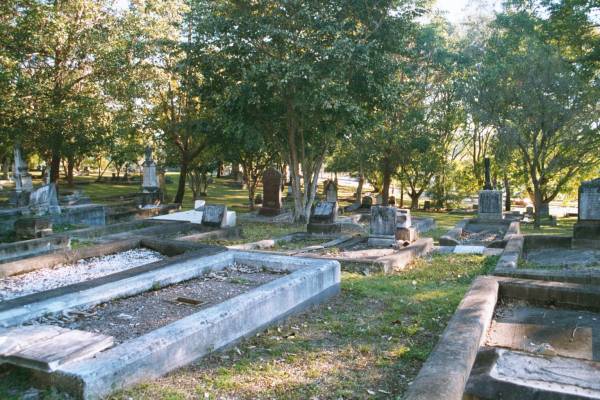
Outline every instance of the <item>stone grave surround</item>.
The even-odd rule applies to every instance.
[[[281,192],[282,173],[278,170],[271,167],[264,172],[263,177],[263,202],[259,212],[260,215],[267,216],[275,216],[280,214],[282,209]]]
[[[338,206],[337,202],[321,201],[313,205],[309,222],[306,230],[311,233],[330,233],[341,232],[341,225],[336,223],[338,211]]]
[[[396,207],[386,206],[371,206],[371,212],[370,231],[368,241],[368,246],[392,246],[396,244],[396,233],[398,222],[398,212]]]
[[[581,240],[594,241],[600,241],[600,178],[593,180],[584,182],[579,186],[578,211],[578,220],[574,227],[573,237],[575,241]]]

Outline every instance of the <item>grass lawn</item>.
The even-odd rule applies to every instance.
[[[344,272],[342,279],[342,293],[330,301],[285,321],[282,325],[266,330],[228,350],[202,359],[165,377],[153,380],[110,397],[114,400],[161,399],[168,400],[208,398],[277,399],[400,398],[416,375],[427,357],[474,277],[487,273],[497,259],[468,255],[436,255],[430,260],[418,260],[410,271],[394,275],[374,275],[366,276]],[[0,372],[0,399],[16,399],[29,387],[27,375]],[[42,399],[62,399],[56,393],[44,392]]]

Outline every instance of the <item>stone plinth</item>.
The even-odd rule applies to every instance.
[[[371,209],[371,213],[370,230],[368,242],[368,246],[392,246],[396,244],[396,235],[398,219],[398,213],[396,207],[386,206],[373,206]]]
[[[312,208],[310,219],[306,230],[311,233],[330,233],[341,232],[341,225],[336,223],[338,210],[337,202],[322,201],[315,204]]]
[[[579,189],[579,198],[578,205],[579,209],[578,216],[578,222],[575,224],[573,237],[577,240],[600,240],[600,178],[591,181],[583,182]]]
[[[278,170],[274,168],[268,168],[263,175],[263,203],[259,211],[259,214],[265,216],[275,216],[280,214],[282,208],[281,193],[282,173]]]
[[[498,220],[502,219],[502,191],[496,190],[481,190],[479,193],[478,218],[482,220]]]
[[[361,200],[361,208],[371,208],[373,204],[373,200],[372,197],[368,196],[364,196]]]

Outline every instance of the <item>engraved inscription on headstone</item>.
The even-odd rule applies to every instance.
[[[377,206],[373,206],[371,209],[370,234],[380,236],[395,236],[397,224],[397,211],[395,207]]]
[[[600,178],[595,180],[584,182],[581,185],[579,189],[579,220],[587,220],[600,221]]]

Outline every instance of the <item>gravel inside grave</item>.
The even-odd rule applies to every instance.
[[[105,256],[83,259],[71,264],[62,264],[49,268],[45,268],[23,274],[0,279],[0,302],[23,296],[95,279],[136,267],[165,259],[165,256],[158,252],[145,248],[137,248]]]
[[[61,313],[42,317],[30,323],[50,324],[72,329],[78,329],[113,336],[116,344],[140,336],[204,309],[251,290],[256,287],[281,277],[282,273],[275,273],[243,265],[234,264],[219,272],[213,272],[195,279],[165,287],[161,289],[146,292],[130,297],[107,302],[91,308],[67,310]],[[176,300],[180,298],[191,299],[200,303],[196,305]]]

